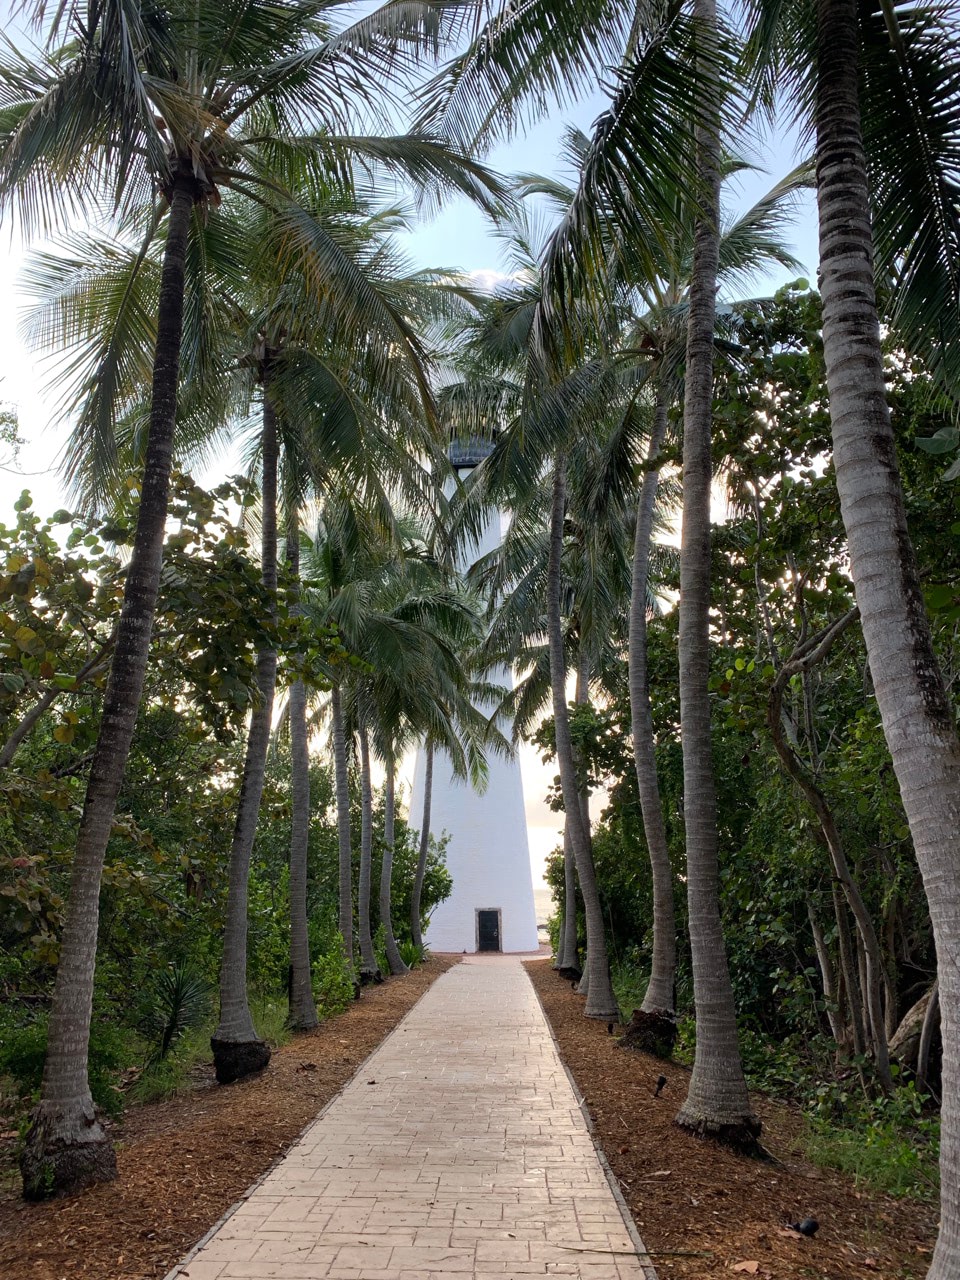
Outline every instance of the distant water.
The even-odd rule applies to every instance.
[[[534,888],[534,895],[536,919],[539,927],[545,925],[548,919],[555,911],[552,894],[548,888]]]

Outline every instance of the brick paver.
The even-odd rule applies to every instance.
[[[194,1255],[170,1274],[185,1280],[438,1280],[439,1276],[483,1280],[559,1275],[587,1280],[657,1280],[638,1252],[597,1156],[575,1093],[564,1071],[531,984],[517,958],[470,957],[441,977],[289,1153]]]

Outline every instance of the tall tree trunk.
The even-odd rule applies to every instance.
[[[161,277],[149,427],[135,539],[126,579],[113,659],[80,824],[48,1028],[47,1050],[39,1104],[34,1111],[20,1163],[25,1196],[32,1199],[70,1191],[117,1175],[113,1147],[100,1124],[90,1092],[87,1071],[99,913],[99,894],[103,862],[141,698],[159,587],[175,427],[184,300],[184,270],[192,212],[198,190],[193,176],[178,175],[173,188]]]
[[[855,0],[818,0],[817,167],[824,349],[838,492],[874,690],[926,891],[937,951],[942,1024],[943,1070],[941,1129],[941,1225],[928,1280],[951,1280],[960,1274],[960,966],[960,877],[957,873],[957,829],[960,822],[960,744],[933,648],[907,525],[885,388],[873,273],[872,230],[858,97],[859,35]]]
[[[668,408],[664,388],[658,379],[653,427],[645,471],[638,500],[634,546],[629,627],[629,682],[632,734],[639,796],[652,878],[653,914],[653,941],[650,977],[641,1007],[644,1012],[665,1014],[673,1018],[676,969],[676,929],[672,873],[658,780],[647,659],[647,591],[654,516],[659,474],[657,463],[668,426]]]
[[[313,996],[307,908],[307,883],[310,812],[310,765],[306,711],[307,697],[303,681],[297,680],[291,685],[289,696],[291,751],[291,834],[289,876],[290,916],[290,962],[289,1025],[296,1030],[308,1030],[318,1025],[318,1016]],[[294,508],[287,516],[287,557],[294,580],[297,600],[293,607],[295,612],[300,612],[299,595],[300,542],[297,514]]]
[[[565,819],[564,826],[563,851],[564,865],[564,899],[562,923],[556,968],[563,976],[572,978],[581,976],[579,960],[576,885],[576,871],[573,847],[569,832],[569,826]]]
[[[705,98],[697,125],[698,164],[702,195],[696,222],[687,334],[683,466],[683,507],[680,570],[679,664],[689,920],[696,1019],[696,1052],[688,1093],[677,1119],[682,1126],[750,1149],[760,1131],[760,1123],[751,1110],[739,1053],[735,1009],[719,908],[718,831],[711,745],[709,681],[710,653],[709,621],[711,552],[710,509],[712,475],[711,448],[715,303],[719,247],[720,146],[718,113]],[[709,44],[716,34],[716,0],[695,0],[694,15],[700,23],[700,39]]]
[[[386,763],[384,836],[379,893],[379,908],[381,924],[385,935],[385,947],[391,974],[398,975],[410,972],[399,952],[392,925],[391,888],[395,835],[395,762],[391,751]]]
[[[585,911],[587,934],[587,954],[584,975],[587,987],[584,1015],[608,1021],[618,1021],[619,1012],[611,983],[599,892],[588,835],[584,828],[580,794],[570,729],[566,692],[566,675],[561,608],[563,525],[565,513],[565,459],[559,454],[555,463],[546,582],[546,611],[552,697],[557,755],[567,827],[570,833]]]
[[[935,980],[926,1008],[922,1025],[917,1059],[916,1076],[916,1088],[920,1093],[928,1088],[927,1077],[934,1034],[940,1021],[939,983]]]
[[[251,713],[240,793],[228,871],[228,895],[220,983],[220,1021],[211,1041],[217,1082],[229,1083],[265,1068],[272,1054],[268,1045],[257,1036],[249,1008],[247,988],[247,952],[249,871],[263,788],[272,721],[277,669],[277,652],[269,648],[258,653],[257,668],[258,703]],[[261,566],[263,586],[274,597],[277,584],[277,470],[278,448],[275,411],[270,394],[270,353],[264,359],[262,462]]]
[[[354,962],[353,923],[353,863],[352,858],[349,784],[345,729],[340,684],[334,683],[331,692],[331,710],[338,834],[338,926],[342,941],[344,959],[352,975]]]
[[[852,1044],[855,1057],[860,1058],[866,1054],[866,1044],[863,1014],[863,1003],[845,901],[841,894],[838,882],[834,879],[831,886],[831,892],[838,935],[838,954],[849,1009]]]
[[[424,780],[424,790],[418,861],[414,878],[410,917],[411,936],[416,947],[423,949],[423,942],[421,928],[421,899],[429,849],[434,755],[434,743],[428,738],[425,745]]]
[[[838,1046],[842,1044],[844,1036],[844,1028],[840,1013],[833,966],[828,945],[822,928],[816,914],[812,897],[807,897],[807,912],[820,972],[826,1012],[832,1034]]]
[[[369,740],[366,728],[361,723],[359,731],[361,770],[361,845],[358,896],[358,917],[361,960],[361,982],[378,981],[380,976],[372,938],[371,921],[372,851],[373,838],[372,827],[372,784]]]

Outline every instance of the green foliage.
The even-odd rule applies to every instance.
[[[327,952],[314,957],[312,964],[313,987],[320,1017],[327,1018],[343,1011],[350,1006],[354,998],[354,982],[352,972],[344,957],[342,936],[338,933],[334,935],[333,944]]]
[[[398,941],[398,948],[402,959],[407,966],[411,969],[421,964],[425,957],[424,949],[416,944],[410,939],[404,939]]]
[[[939,1169],[940,1119],[927,1113],[925,1100],[918,1095],[912,1083],[900,1086],[892,1096],[876,1100],[867,1106],[862,1097],[848,1096],[844,1103],[844,1120],[837,1120],[820,1111],[814,1114],[808,1129],[807,1148],[809,1156],[817,1162],[843,1171],[854,1178],[891,1195],[935,1202],[939,1193]],[[824,1097],[824,1103],[835,1114],[837,1099]]]
[[[199,1025],[209,1016],[213,989],[211,983],[194,966],[190,960],[182,959],[160,972],[144,999],[140,1028],[152,1043],[151,1062],[166,1058],[174,1044],[189,1030]]]
[[[88,1067],[90,1087],[94,1100],[101,1109],[114,1116],[122,1110],[122,1095],[117,1085],[120,1072],[134,1063],[140,1053],[140,1046],[135,1036],[123,1028],[105,1020],[94,1018],[91,1030]],[[0,1048],[0,1075],[7,1075],[13,1080],[22,1099],[33,1101],[39,1094],[47,1042],[46,1018],[37,1018],[23,1025],[5,1029]]]

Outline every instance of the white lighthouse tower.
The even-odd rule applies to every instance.
[[[444,752],[437,750],[434,762],[430,828],[435,835],[447,834],[446,861],[453,883],[451,896],[433,911],[424,942],[436,952],[471,952],[481,951],[530,952],[538,949],[537,929],[520,763],[489,752],[487,788],[479,794],[468,781],[456,778]],[[450,459],[461,479],[490,452],[492,443],[473,439],[450,444]],[[504,533],[502,512],[492,507],[472,558],[480,558],[500,545]],[[419,828],[423,810],[424,754],[422,748],[416,759],[409,825]],[[489,673],[492,681],[512,688],[514,675],[505,668]],[[500,725],[501,730],[509,739],[510,725]]]

